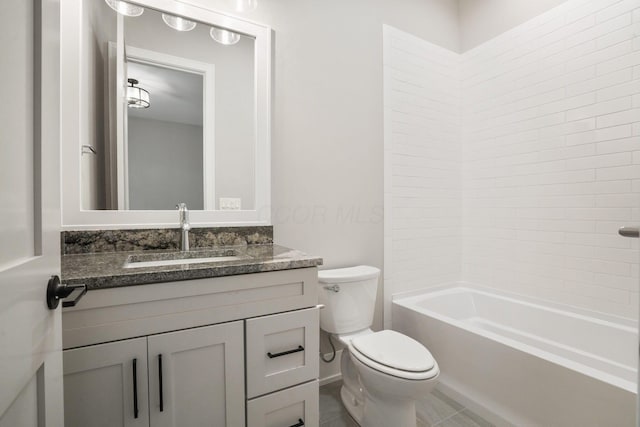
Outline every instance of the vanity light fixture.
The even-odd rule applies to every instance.
[[[150,97],[148,91],[137,86],[135,86],[139,83],[137,79],[130,78],[127,80],[130,86],[127,86],[127,94],[126,92],[127,103],[129,108],[150,108]]]
[[[114,10],[120,14],[126,16],[135,17],[140,16],[144,12],[144,8],[140,6],[134,5],[124,1],[120,0],[105,0],[106,3]]]
[[[185,32],[193,30],[196,26],[196,22],[185,19],[181,17],[163,13],[162,18],[166,25],[176,30]]]
[[[233,0],[235,4],[235,7],[236,11],[241,12],[251,12],[255,10],[256,10],[258,2],[257,0]]]
[[[237,43],[240,39],[240,34],[224,29],[212,27],[210,31],[210,36],[216,41],[221,44],[226,45],[233,45]]]

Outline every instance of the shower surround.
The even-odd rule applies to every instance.
[[[617,236],[617,227],[640,221],[640,3],[636,0],[571,0],[463,54],[454,53],[387,26],[384,31],[385,175],[385,323],[391,325],[390,295],[461,280],[629,318],[638,318],[638,241]]]

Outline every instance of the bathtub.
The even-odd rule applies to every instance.
[[[637,325],[633,320],[604,315],[571,307],[509,294],[481,287],[456,285],[431,289],[416,295],[394,298],[392,302],[392,328],[422,342],[430,351],[441,367],[441,388],[498,425],[537,426],[635,426],[638,352]]]

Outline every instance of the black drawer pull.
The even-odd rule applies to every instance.
[[[158,356],[158,365],[159,373],[158,371],[159,385],[159,408],[160,412],[163,412],[164,407],[163,402],[163,388],[162,367],[162,356],[160,353]]]
[[[278,353],[274,353],[268,352],[267,354],[269,358],[274,358],[299,352],[304,351],[304,347],[300,345],[295,349],[294,349]]]
[[[138,418],[139,413],[138,406],[137,380],[137,358],[133,358],[133,390],[134,412],[134,418]]]
[[[292,427],[301,427],[305,425],[304,421],[303,421],[300,417],[298,421],[296,424],[289,426]]]

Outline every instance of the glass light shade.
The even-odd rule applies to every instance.
[[[240,35],[231,31],[214,27],[212,27],[210,31],[211,37],[216,41],[224,45],[233,45],[237,43],[240,39]]]
[[[256,10],[258,2],[258,0],[234,0],[235,6],[236,11],[241,12],[250,12]]]
[[[185,19],[184,18],[163,13],[162,18],[166,25],[178,31],[184,31],[184,32],[193,30],[196,26],[196,22]]]
[[[127,86],[127,95],[126,93],[128,108],[150,108],[150,97],[148,91],[139,87],[137,87],[138,81],[134,79],[128,79],[130,86]]]
[[[131,4],[124,1],[118,0],[104,0],[112,9],[121,14],[125,16],[129,16],[134,17],[140,16],[144,11],[143,7]]]

